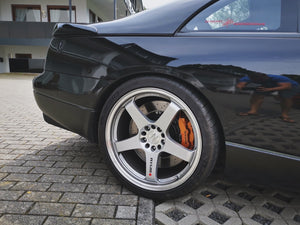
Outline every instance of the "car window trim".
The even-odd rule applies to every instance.
[[[300,38],[300,33],[296,32],[181,32],[175,34],[176,37],[257,37],[276,38]]]

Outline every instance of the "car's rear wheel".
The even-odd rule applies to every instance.
[[[100,144],[106,154],[108,165],[120,180],[130,189],[139,194],[153,198],[169,198],[179,196],[192,190],[208,176],[215,164],[219,148],[219,135],[209,106],[205,104],[205,100],[189,87],[169,79],[156,77],[141,77],[126,82],[119,86],[110,96],[104,105],[99,124],[99,136]]]

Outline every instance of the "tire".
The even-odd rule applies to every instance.
[[[202,96],[190,87],[170,79],[158,77],[151,77],[147,76],[133,79],[121,84],[108,98],[103,108],[99,121],[99,144],[104,150],[108,166],[116,176],[127,188],[140,195],[155,199],[167,199],[181,196],[191,191],[201,183],[211,172],[215,165],[219,150],[219,133],[210,107]],[[184,125],[191,124],[190,129],[182,129],[179,124],[179,119],[184,118]]]

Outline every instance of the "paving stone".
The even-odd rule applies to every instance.
[[[9,166],[18,166],[22,165],[26,162],[25,160],[21,160],[15,159],[16,160],[11,161],[13,160],[0,160],[0,166],[6,166],[4,165]]]
[[[43,175],[39,181],[42,182],[54,182],[59,183],[57,182],[62,183],[70,183],[74,178],[74,176],[64,175]]]
[[[45,223],[42,225],[55,225],[53,224],[62,225],[89,225],[91,220],[92,219],[82,218],[77,218],[63,217],[59,217],[49,216]]]
[[[289,225],[299,225],[300,223],[293,220],[287,219],[285,219],[286,224]]]
[[[252,205],[248,205],[250,204],[246,205],[239,211],[238,212],[239,216],[242,217],[249,217],[255,214],[256,210],[256,208]]]
[[[83,166],[84,162],[56,162],[53,166],[53,167],[68,168],[81,168]]]
[[[102,163],[88,162],[84,164],[83,168],[98,169],[107,169],[107,168],[106,164]]]
[[[146,198],[140,197],[139,200],[138,211],[137,220],[137,224],[141,225],[145,225],[152,224],[154,223],[153,218],[154,220],[154,212],[155,214],[154,207],[154,202],[151,200]]]
[[[87,185],[88,184],[81,184],[65,183],[54,183],[50,188],[49,190],[51,191],[55,191],[70,192],[83,192],[85,189]]]
[[[199,220],[200,224],[207,225],[218,225],[221,224],[208,217],[206,217],[200,216]],[[230,218],[230,219],[223,223],[223,225],[242,225],[243,223],[241,219],[239,218]]]
[[[24,165],[24,166],[28,166],[41,167],[51,167],[53,166],[55,162],[53,161],[27,161]]]
[[[106,182],[106,177],[94,176],[76,176],[73,182],[74,183],[92,184],[105,184]]]
[[[284,220],[280,219],[275,219],[267,220],[263,221],[263,220],[258,222],[250,218],[241,218],[243,222],[243,224],[248,225],[269,225],[267,224],[274,225],[288,225]],[[269,222],[270,221],[272,222]]]
[[[136,219],[136,215],[137,207],[127,206],[118,206],[117,209],[116,218],[123,219]]]
[[[60,174],[63,170],[63,168],[54,168],[40,167],[36,167],[31,171],[29,172],[31,173],[46,174],[56,175]]]
[[[61,156],[67,153],[65,152],[67,151],[61,150],[42,150],[38,152],[37,155],[53,156]]]
[[[47,161],[51,161],[64,162],[68,162],[73,161],[71,160],[75,157],[69,156],[47,156],[45,160]]]
[[[6,147],[9,149],[29,149],[33,146],[31,145],[27,145],[23,142],[25,144],[19,144],[21,142],[17,142],[19,143],[17,144],[11,144]],[[1,159],[1,155],[0,157]]]
[[[0,171],[0,172],[15,173],[28,173],[33,167],[17,166],[5,166],[1,168]]]
[[[19,155],[7,154],[0,154],[0,160],[12,160],[18,158]]]
[[[0,224],[3,225],[41,225],[45,219],[47,217],[43,216],[39,216],[25,215],[18,214],[20,215],[5,215],[0,218]]]
[[[11,201],[0,201],[0,213],[8,213],[13,214],[11,213],[18,214],[24,214],[30,209],[33,204],[33,202],[29,202]]]
[[[115,185],[118,184],[116,185],[121,185],[120,181],[118,180],[114,177],[108,177],[107,182],[107,184],[111,184]]]
[[[198,220],[198,217],[195,215],[189,215],[185,217],[179,221],[178,220],[178,225],[192,225],[197,224]]]
[[[122,186],[122,190],[121,194],[124,195],[134,195],[134,192],[131,191],[126,188],[127,187]]]
[[[42,215],[47,215],[64,216],[70,216],[75,206],[74,204],[58,203],[45,203],[37,202],[34,206],[30,211],[29,213],[31,214]]]
[[[282,193],[278,191],[275,192],[275,193],[271,191],[268,192],[271,192],[271,196],[276,199],[282,201],[280,202],[291,203],[292,200],[298,196],[295,196],[285,192],[286,193]],[[269,193],[265,193],[268,195],[269,195]]]
[[[114,206],[96,205],[88,205],[78,204],[75,209],[72,215],[72,216],[79,217],[84,217],[109,218],[113,218],[114,216],[115,211],[116,207]]]
[[[0,190],[0,200],[15,200],[19,199],[19,198],[24,192],[25,191],[20,191],[4,190]]]
[[[132,206],[136,206],[138,203],[138,197],[134,195],[122,195],[106,194],[101,195],[100,204],[115,205]]]
[[[14,173],[16,174],[11,174],[7,176],[4,180],[9,181],[25,181],[23,182],[30,181],[38,181],[36,180],[42,176],[41,174],[28,174]]]
[[[0,180],[8,176],[8,173],[0,173]]]
[[[33,155],[37,153],[39,151],[37,150],[32,149],[28,150],[21,150],[17,149],[19,150],[14,150],[9,154],[23,155],[28,154]],[[22,160],[27,160],[23,158],[22,158]]]
[[[81,148],[81,146],[78,150],[74,150],[74,149],[66,151],[65,150],[65,155],[68,156],[75,156],[73,157],[79,156],[79,157],[88,155],[93,154],[93,152],[91,153],[87,151],[82,151]]]
[[[63,193],[53,192],[41,192],[27,191],[20,199],[20,200],[25,201],[45,202],[57,202],[61,196],[62,194]]]
[[[27,155],[22,155],[17,158],[19,159],[29,161],[41,161],[45,159],[46,157],[47,156],[33,155],[25,154]]]
[[[97,154],[93,154],[93,153],[89,155],[87,154],[86,154],[79,156],[73,157],[75,158],[71,161],[75,162],[80,161],[78,162],[83,161],[84,161],[92,163],[99,163],[101,162],[101,158],[103,158]],[[97,168],[92,168],[95,169]],[[101,166],[102,168],[102,165]],[[97,167],[98,169],[98,166]]]
[[[296,210],[297,209],[295,209],[291,207],[286,207],[280,214],[282,218],[284,218],[288,220],[290,219],[293,220],[298,214]],[[299,218],[298,222],[300,223],[300,216],[299,214]]]
[[[60,200],[60,202],[73,203],[84,203],[97,204],[99,200],[100,196],[100,194],[81,193],[65,193]]]
[[[177,222],[173,220],[165,214],[160,212],[157,212],[155,215],[156,220],[156,224],[163,225],[177,225]]]
[[[134,220],[127,220],[121,219],[123,220],[117,219],[93,219],[92,224],[93,225],[135,225],[136,223],[136,221]],[[139,223],[138,225],[140,225]],[[150,225],[149,223],[148,225]]]
[[[47,183],[31,182],[18,182],[18,183],[10,189],[15,190],[21,190],[28,191],[26,190],[35,191],[45,191],[50,187],[51,183]]]
[[[9,149],[5,149],[3,148],[5,147],[1,148],[1,143],[0,146],[0,154],[8,154],[14,151],[15,150]],[[15,152],[15,154],[16,154],[16,153]]]
[[[94,174],[96,176],[108,176],[106,177],[110,176],[113,176],[111,172],[109,170],[101,169],[97,169]]]
[[[16,184],[16,182],[4,181],[0,181],[0,190],[6,190],[12,187]]]
[[[87,186],[86,192],[94,193],[98,193],[115,194],[121,194],[121,191],[122,187],[118,185],[113,185],[97,184],[91,184]]]
[[[72,168],[68,168],[66,169],[61,173],[65,175],[70,175],[85,176],[92,175],[94,173],[95,169],[80,169]]]

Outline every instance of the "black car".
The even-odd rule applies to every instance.
[[[44,72],[33,81],[35,99],[43,113],[46,122],[77,133],[93,142],[99,143],[99,147],[105,152],[107,163],[119,180],[136,193],[153,198],[169,198],[179,196],[189,192],[208,177],[214,168],[220,169],[236,177],[261,178],[283,185],[290,184],[297,186],[300,180],[300,112],[298,107],[293,107],[293,99],[299,98],[300,68],[300,0],[295,0],[184,0],[115,21],[88,25],[70,24],[56,24],[48,53]]]

